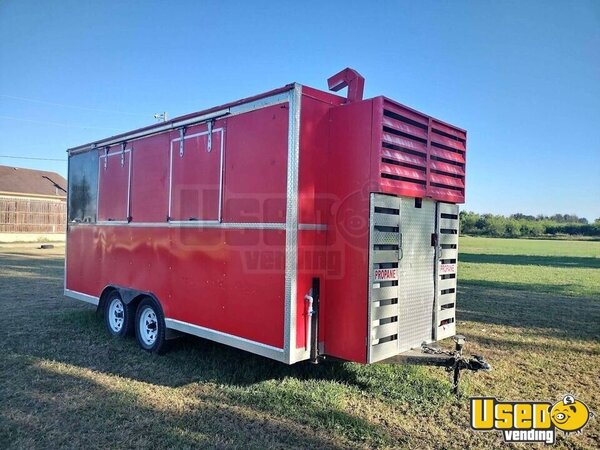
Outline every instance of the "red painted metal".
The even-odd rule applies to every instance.
[[[465,198],[466,137],[466,131],[432,118],[384,97],[374,112],[374,116],[382,116],[381,142],[379,168],[381,191],[392,194],[431,198],[435,200],[457,203],[463,203]],[[373,134],[377,134],[378,130],[372,129]]]
[[[69,230],[67,252],[67,288],[98,297],[105,286],[110,284],[152,292],[159,298],[166,316],[172,318],[277,347],[283,348],[283,296],[284,276],[276,256],[285,254],[285,232],[278,230],[233,230],[186,228],[75,226]]]
[[[336,92],[347,86],[348,90],[347,99],[348,103],[359,101],[363,99],[364,85],[365,79],[356,71],[350,68],[347,68],[327,79],[329,89]]]
[[[187,127],[180,157],[179,130],[175,128],[127,142],[125,156],[121,144],[110,146],[107,159],[101,140],[96,152],[100,154],[98,220],[130,223],[69,224],[65,288],[98,298],[106,286],[115,285],[155,293],[169,318],[283,350],[291,326],[296,341],[292,353],[310,350],[308,304],[304,299],[315,277],[321,279],[321,302],[319,312],[319,342],[326,355],[359,362],[367,362],[368,304],[369,197],[372,192],[464,203],[466,160],[466,132],[384,97],[362,100],[364,78],[348,68],[328,80],[330,88],[349,87],[348,99],[303,85],[300,97],[299,160],[289,160],[294,130],[290,129],[292,104],[286,101],[256,107],[236,115],[220,117],[212,122],[212,144],[208,152],[208,122]],[[169,124],[291,91],[297,85],[289,85],[267,93],[174,119]],[[287,285],[296,297],[292,321],[286,318]],[[297,192],[290,190],[289,164],[297,165]],[[286,286],[288,255],[295,253],[295,273]],[[297,222],[289,222],[290,195],[297,197]],[[290,231],[297,230],[297,243],[288,241]],[[159,130],[162,123],[141,130]],[[167,222],[182,221],[181,227]],[[125,139],[131,132],[115,137]]]
[[[244,223],[285,223],[286,202],[289,105],[283,104],[267,107],[226,120],[225,141],[225,159],[223,205],[223,222]]]
[[[131,197],[130,208],[132,222],[161,222],[166,221],[168,210],[170,173],[169,169],[170,161],[170,145],[171,133],[165,133],[149,139],[138,140],[133,144],[132,161]],[[149,184],[148,180],[153,180]]]

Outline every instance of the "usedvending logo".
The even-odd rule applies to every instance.
[[[567,434],[581,431],[593,415],[585,403],[575,399],[573,395],[567,395],[561,400],[556,403],[527,401],[519,402],[501,402],[494,398],[471,398],[470,404],[471,426],[476,431],[500,431],[506,443],[537,443],[554,444],[556,440],[556,431],[560,430]]]

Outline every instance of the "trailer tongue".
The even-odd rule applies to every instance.
[[[424,343],[430,357],[442,358],[442,353],[428,346],[455,334],[459,206],[465,195],[467,132],[382,96],[363,100],[364,78],[349,68],[328,79],[330,89],[336,91],[348,86],[348,98],[294,83],[272,91],[69,149],[69,201],[65,290],[67,296],[93,303],[105,314],[108,332],[120,336],[135,332],[141,347],[154,353],[166,350],[165,341],[182,331],[290,364],[325,356],[363,363],[406,360],[408,352]],[[444,356],[457,381],[461,369],[487,368],[482,358],[462,358],[461,348]]]
[[[452,380],[453,392],[459,396],[459,383],[462,371],[467,370],[472,372],[485,371],[492,371],[491,365],[485,361],[484,357],[480,355],[463,356],[463,349],[467,339],[461,335],[455,335],[452,338],[455,343],[455,347],[454,351],[444,350],[430,344],[423,343],[419,350],[411,350],[403,352],[384,360],[379,363],[390,364],[403,364],[428,365],[444,367],[446,371],[452,374]]]

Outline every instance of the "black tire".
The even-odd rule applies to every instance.
[[[130,304],[125,304],[122,299],[118,291],[113,291],[108,294],[104,303],[104,320],[106,328],[109,334],[113,336],[124,337],[133,334],[135,315],[135,308]]]
[[[164,315],[160,306],[153,298],[146,297],[138,305],[135,317],[135,330],[137,342],[141,348],[151,353],[162,354],[167,350],[166,329]]]

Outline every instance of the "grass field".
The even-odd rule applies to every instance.
[[[600,242],[549,241],[460,238],[458,329],[470,339],[468,351],[484,354],[494,367],[493,372],[463,376],[465,395],[460,400],[451,395],[448,376],[439,368],[376,365],[366,366],[331,361],[316,367],[302,363],[291,367],[192,337],[178,340],[169,354],[157,357],[139,350],[134,340],[110,339],[93,307],[62,297],[63,249],[37,250],[30,246],[0,246],[0,305],[3,315],[0,337],[0,448],[86,447],[91,448],[171,447],[256,448],[490,448],[503,445],[498,433],[477,433],[469,430],[468,395],[496,396],[506,400],[559,400],[566,392],[577,395],[599,414],[600,402]],[[597,448],[600,441],[600,424],[596,417],[581,434],[558,438],[558,448]]]

